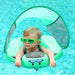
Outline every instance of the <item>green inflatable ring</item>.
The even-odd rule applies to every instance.
[[[36,58],[28,58],[27,59],[26,54],[22,57],[22,66],[28,68],[40,68],[45,67],[49,65],[49,60],[48,56],[44,53],[44,57]],[[58,44],[55,39],[51,36],[43,35],[41,38],[41,43],[40,44],[46,48],[52,51],[56,54],[55,56],[55,60],[61,57],[62,55],[62,49]],[[7,50],[7,58],[10,60],[15,62],[14,56],[15,58],[16,56],[16,55],[19,50],[23,45],[23,44],[20,39],[21,38],[16,38],[18,39],[15,39],[11,41]],[[40,63],[40,64],[39,65],[39,63]]]
[[[46,48],[52,50],[55,54],[55,60],[61,57],[63,53],[62,50],[62,48],[66,48],[68,47],[70,38],[69,37],[69,33],[68,31],[65,23],[61,16],[56,12],[50,8],[43,6],[35,6],[33,7],[32,7],[26,10],[19,15],[13,23],[9,31],[5,41],[4,49],[4,53],[6,53],[7,58],[11,61],[15,62],[15,57],[20,48],[24,45],[23,44],[20,39],[21,38],[17,38],[11,41],[9,44],[8,49],[7,47],[9,40],[13,33],[16,28],[23,19],[33,17],[39,18],[45,25],[49,30],[53,36],[47,35],[43,35],[41,38],[41,42],[40,44]],[[40,68],[45,67],[49,65],[49,59],[47,55],[45,53],[44,56],[39,58],[27,58],[26,55],[23,56],[21,60],[22,62],[22,66],[29,68]],[[61,37],[60,35],[61,33]]]

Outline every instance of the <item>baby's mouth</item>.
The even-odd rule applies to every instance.
[[[26,45],[26,47],[30,47],[30,45]]]

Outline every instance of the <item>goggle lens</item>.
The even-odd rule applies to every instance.
[[[28,40],[29,43],[35,43],[35,41],[33,40]]]

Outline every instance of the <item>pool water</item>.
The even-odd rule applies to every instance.
[[[70,0],[0,0],[0,75],[28,75],[32,74],[30,75],[36,75],[34,74],[39,75],[75,75],[75,7],[74,9],[75,4],[74,0],[68,1]],[[58,60],[56,60],[56,67],[50,67],[48,66],[44,68],[41,68],[37,71],[36,71],[33,69],[28,69],[23,67],[19,68],[16,67],[13,62],[12,62],[8,60],[7,59],[4,52],[3,51],[5,40],[9,30],[12,24],[18,16],[20,14],[25,10],[28,8],[32,7],[33,6],[39,6],[37,5],[43,6],[47,6],[53,9],[61,15],[65,22],[69,31],[70,39],[70,43],[68,47],[69,48],[63,49],[63,56]],[[13,34],[10,40],[10,41],[15,38],[20,37],[22,36],[23,32],[23,30],[31,26],[33,26],[37,27],[41,30],[43,34],[48,35],[46,34],[50,34],[47,28],[45,26],[44,28],[44,23],[40,20],[36,18],[28,18],[24,20],[23,20],[20,24],[16,29]],[[40,26],[41,24],[41,28]]]

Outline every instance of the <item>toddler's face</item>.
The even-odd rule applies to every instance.
[[[28,43],[28,41],[25,41],[27,42],[23,43],[25,48],[30,49],[35,47],[40,44],[39,43],[37,40],[35,43]],[[37,39],[37,35],[35,33],[31,33],[30,35],[24,37],[27,39]]]

